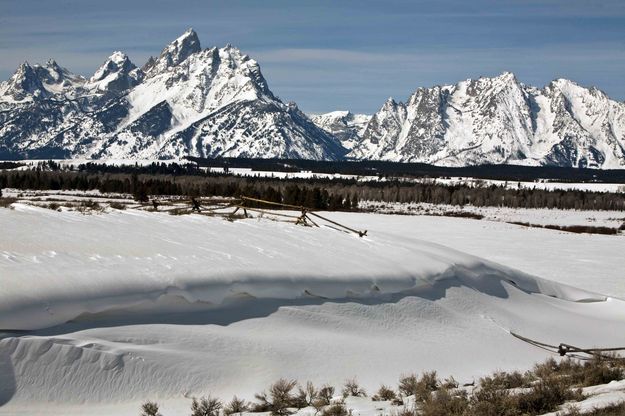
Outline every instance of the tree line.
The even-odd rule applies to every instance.
[[[247,196],[272,201],[318,209],[344,210],[356,209],[360,200],[387,202],[448,204],[452,205],[495,206],[517,208],[553,208],[564,209],[625,210],[625,193],[593,192],[575,190],[552,190],[521,188],[511,189],[507,187],[493,185],[471,186],[464,184],[446,184],[426,180],[414,182],[399,180],[371,181],[365,182],[347,178],[278,178],[256,176],[242,177],[202,170],[191,164],[187,165],[156,163],[145,166],[126,166],[122,167],[93,164],[88,164],[77,167],[63,167],[53,162],[47,162],[30,170],[10,171],[0,171],[0,188],[8,188],[42,190],[98,190],[104,193],[125,193],[135,195],[135,199],[145,199],[153,195],[171,195],[201,197],[219,196],[228,197]]]

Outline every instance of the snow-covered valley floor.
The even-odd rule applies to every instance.
[[[328,228],[307,228],[260,219],[234,221],[195,215],[174,216],[163,213],[128,210],[92,215],[15,204],[13,209],[0,210],[0,414],[84,414],[87,405],[89,414],[137,414],[141,401],[158,400],[165,415],[187,414],[191,396],[211,394],[227,399],[235,393],[249,399],[281,376],[340,386],[346,378],[357,377],[369,391],[384,383],[394,386],[401,374],[433,369],[466,383],[495,369],[526,369],[549,354],[511,336],[509,330],[553,345],[562,342],[582,346],[625,345],[625,236],[577,234],[525,227],[500,222],[459,218],[343,213],[328,213],[331,218],[369,233],[364,239]]]

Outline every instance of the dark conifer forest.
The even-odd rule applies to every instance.
[[[205,197],[234,197],[245,196],[317,209],[344,210],[356,209],[360,200],[387,202],[418,203],[507,207],[612,210],[625,210],[625,193],[595,192],[572,190],[548,190],[525,188],[511,183],[509,187],[490,185],[485,182],[476,185],[458,184],[450,185],[438,182],[434,179],[384,178],[378,181],[360,181],[350,178],[329,178],[313,176],[309,178],[276,178],[264,176],[252,176],[244,177],[202,169],[195,164],[155,163],[148,165],[115,166],[93,163],[76,166],[63,166],[50,160],[27,170],[0,170],[0,188],[8,188],[40,190],[98,190],[104,193],[123,193],[135,195],[136,199],[162,195]]]

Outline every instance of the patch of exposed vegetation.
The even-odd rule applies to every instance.
[[[619,230],[625,229],[625,224],[619,228],[615,228],[600,226],[595,226],[575,225],[571,226],[551,225],[532,224],[527,222],[521,222],[511,221],[510,224],[518,225],[527,227],[536,228],[542,228],[562,231],[576,233],[601,234],[611,235],[618,234]]]
[[[0,197],[0,207],[3,208],[9,208],[13,203],[17,202],[17,199],[16,198],[8,197]]]
[[[390,402],[385,406],[391,406],[389,414],[405,416],[533,416],[555,411],[566,406],[559,414],[563,416],[576,416],[580,414],[574,403],[584,399],[581,388],[593,385],[604,384],[625,378],[625,361],[616,355],[598,357],[587,361],[566,358],[558,360],[551,358],[534,366],[532,370],[522,373],[517,371],[509,372],[498,371],[480,379],[476,386],[461,386],[453,377],[441,380],[434,371],[401,376],[396,389],[382,384],[370,400]],[[272,384],[264,391],[255,395],[255,401],[250,403],[235,396],[224,406],[220,400],[209,395],[192,401],[192,416],[212,416],[267,412],[274,416],[289,416],[299,409],[312,408],[317,416],[350,416],[352,411],[345,402],[349,397],[366,397],[366,393],[356,378],[346,380],[342,387],[340,396],[335,396],[335,388],[327,384],[317,388],[311,381],[301,385],[295,380],[281,379]],[[612,416],[624,414],[625,404],[615,404],[586,414],[593,416]],[[141,416],[157,416],[159,408],[155,402],[147,402],[143,405]]]

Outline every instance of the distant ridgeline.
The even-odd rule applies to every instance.
[[[360,181],[354,178],[337,178],[319,177],[275,179],[271,177],[253,176],[243,177],[202,169],[195,164],[155,163],[145,166],[115,166],[92,163],[76,166],[63,166],[54,162],[43,162],[31,170],[0,170],[0,188],[47,190],[98,190],[104,193],[123,193],[142,196],[149,195],[210,196],[235,197],[245,196],[317,209],[344,210],[358,209],[358,202],[363,200],[389,202],[487,206],[501,206],[519,208],[539,208],[625,210],[625,193],[534,189],[519,187],[512,189],[502,186],[484,184],[476,186],[460,183],[451,185],[429,180],[418,180],[408,181],[396,178],[388,178],[383,181]],[[469,176],[470,168],[444,168],[443,172],[459,176]],[[245,160],[240,163],[274,163],[293,168],[293,161],[271,161]],[[362,170],[371,169],[369,164],[378,162],[342,162],[335,166],[358,166],[363,163]],[[590,171],[597,175],[613,173],[623,175],[624,171]],[[237,166],[232,160],[228,161],[222,159],[219,163]],[[480,167],[487,173],[495,167]],[[518,168],[522,171],[528,169],[553,169],[549,168]],[[505,170],[516,168],[499,166]],[[581,175],[589,174],[581,169]]]

